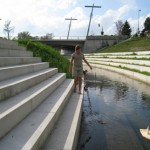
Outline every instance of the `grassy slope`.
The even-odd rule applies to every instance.
[[[146,51],[150,50],[150,38],[148,39],[149,38],[145,39],[147,38],[135,38],[137,39],[132,39],[122,43],[115,45],[109,47],[102,50],[97,51],[97,52],[102,53],[117,52],[131,52],[142,51]]]

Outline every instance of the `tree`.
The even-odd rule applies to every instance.
[[[46,35],[41,37],[42,40],[48,40],[53,39],[53,33],[47,33]]]
[[[10,25],[11,21],[9,20],[7,21],[6,21],[4,25],[4,30],[3,28],[4,31],[7,35],[7,39],[10,39],[10,33],[14,31],[14,27],[10,27]]]
[[[144,37],[148,35],[146,34],[150,34],[150,17],[146,18],[146,19],[144,23],[144,28],[141,32],[140,36]]]
[[[122,31],[121,33],[123,26],[123,22],[121,20],[117,20],[119,21],[115,22],[117,31],[117,35],[121,36],[122,35]]]
[[[18,33],[18,40],[27,39],[31,39],[32,37],[28,31],[26,31]]]
[[[144,23],[144,27],[145,31],[146,31],[150,32],[150,17],[146,18],[146,19]]]
[[[123,36],[124,35],[131,36],[131,29],[129,24],[128,21],[124,21],[126,22],[124,24],[121,32]]]

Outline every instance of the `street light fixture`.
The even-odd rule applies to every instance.
[[[139,8],[138,13],[138,35],[140,33],[139,26],[139,20],[140,12],[141,10]]]
[[[1,17],[0,20],[2,20]]]

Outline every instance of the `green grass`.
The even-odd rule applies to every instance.
[[[43,62],[49,62],[49,66],[55,68],[53,67],[58,68],[58,71],[62,73],[66,73],[67,78],[71,78],[71,76],[69,72],[69,66],[70,62],[69,62],[68,58],[65,57],[61,55],[60,54],[58,51],[51,47],[46,45],[39,42],[33,42],[29,40],[20,40],[18,41],[19,45],[25,46],[27,50],[31,51],[33,52],[33,56],[36,57],[41,57]]]
[[[135,38],[133,39],[132,39],[122,43],[116,45],[110,46],[109,47],[102,50],[99,50],[96,52],[101,53],[105,53],[120,52],[133,52],[134,55],[134,52],[141,51],[145,51],[150,50],[150,38]]]
[[[126,67],[118,66],[120,67],[112,66],[114,67],[128,70],[139,73],[149,76],[150,76],[150,72],[137,70],[138,69],[131,69]]]

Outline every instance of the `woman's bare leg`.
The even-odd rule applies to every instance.
[[[74,92],[76,92],[76,88],[78,81],[78,77],[76,75],[74,78]]]
[[[80,76],[78,80],[79,80],[79,94],[81,94],[82,82],[82,78]]]

